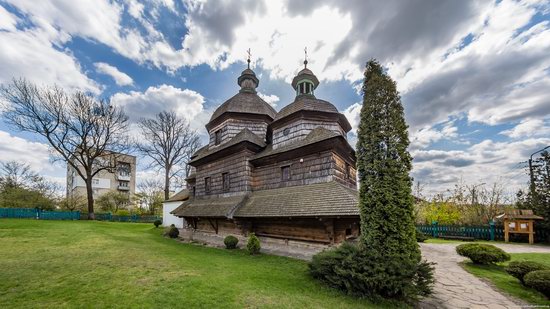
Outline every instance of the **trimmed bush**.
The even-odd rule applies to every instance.
[[[164,236],[167,236],[171,238],[177,238],[179,235],[179,230],[174,226],[176,225],[172,224],[169,227],[165,228],[165,229],[163,233]]]
[[[496,263],[503,262],[510,260],[510,255],[501,249],[489,244],[482,244],[468,243],[456,247],[456,251],[459,255],[470,258],[474,264],[492,264]]]
[[[520,280],[521,284],[525,284],[524,280],[524,276],[533,271],[544,270],[549,270],[550,268],[543,264],[537,262],[531,261],[511,261],[505,268],[506,272]]]
[[[258,238],[254,233],[250,233],[247,244],[247,250],[251,255],[258,254],[260,251],[261,247],[260,242]]]
[[[235,249],[237,246],[239,240],[234,236],[230,235],[229,235],[224,238],[224,243],[227,249]]]
[[[425,242],[429,237],[425,234],[419,231],[417,231],[416,234],[416,241],[419,242]]]
[[[525,285],[534,289],[542,293],[547,297],[550,298],[550,270],[539,270],[533,271],[525,275],[524,279]]]
[[[153,223],[156,228],[158,228],[162,223],[163,222],[159,219],[158,219],[153,222],[155,223]]]
[[[361,244],[344,243],[336,248],[326,250],[314,256],[308,265],[310,274],[315,278],[324,282],[331,287],[336,288],[350,294],[362,297],[366,297],[377,300],[381,298],[395,298],[395,291],[401,287],[405,282],[411,280],[412,283],[406,291],[400,298],[408,300],[413,300],[420,296],[425,296],[431,293],[434,281],[433,274],[433,263],[429,263],[425,261],[420,261],[412,272],[412,276],[408,278],[404,278],[398,275],[392,276],[387,274],[393,267],[400,267],[397,265],[388,265],[387,268],[382,270],[374,268],[375,263],[369,258],[365,250],[361,248]],[[385,276],[386,280],[382,280],[381,276]]]

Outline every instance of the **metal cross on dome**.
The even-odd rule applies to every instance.
[[[247,51],[248,58],[247,59],[247,63],[248,69],[250,69],[251,55],[251,50],[250,47]]]
[[[307,57],[307,45],[304,49],[304,55],[305,53],[304,60],[304,65],[306,69],[307,67],[308,62]]]

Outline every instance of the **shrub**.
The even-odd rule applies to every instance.
[[[419,231],[417,231],[416,234],[416,241],[419,242],[423,242],[429,238],[427,235]]]
[[[324,282],[330,286],[341,290],[353,295],[375,299],[386,298],[395,298],[409,300],[413,300],[420,296],[425,296],[431,293],[434,281],[433,274],[433,264],[425,261],[420,261],[407,278],[400,276],[401,272],[389,270],[399,265],[388,265],[386,269],[377,269],[373,267],[375,264],[363,248],[359,245],[348,243],[344,243],[338,247],[324,251],[314,256],[308,266],[310,274],[315,278]],[[407,289],[401,289],[404,285]]]
[[[239,240],[234,236],[230,235],[229,235],[224,238],[224,243],[227,249],[235,249],[237,246]]]
[[[525,285],[534,289],[542,293],[547,297],[550,298],[550,270],[539,270],[530,272],[524,277]]]
[[[459,255],[470,258],[474,264],[492,264],[506,261],[510,260],[510,255],[505,252],[501,249],[489,244],[480,244],[468,243],[456,247],[456,251]]]
[[[158,219],[153,222],[155,223],[153,223],[156,228],[158,228],[162,223],[163,222],[159,219]]]
[[[254,233],[250,233],[247,244],[247,250],[251,255],[258,254],[260,251],[261,247],[260,242],[258,238]]]
[[[177,238],[179,234],[179,230],[176,228],[174,224],[171,224],[169,227],[165,228],[164,232],[163,233],[164,236],[167,236],[171,238]]]
[[[506,272],[520,280],[521,284],[525,284],[524,280],[524,276],[533,271],[543,270],[547,270],[550,268],[545,265],[537,262],[531,261],[514,261],[509,263],[509,265],[505,267]]]
[[[130,214],[131,213],[127,210],[124,209],[120,209],[116,211],[115,215],[120,216],[129,216]]]

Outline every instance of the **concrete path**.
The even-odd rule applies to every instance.
[[[466,259],[456,254],[455,247],[460,244],[431,244],[421,243],[421,249],[423,257],[429,261],[437,263],[435,266],[435,273],[436,281],[433,295],[421,301],[420,308],[518,308],[527,305],[519,301],[511,298],[497,291],[483,281],[464,270],[458,263]],[[550,253],[550,247],[506,244],[495,244],[499,247],[509,253],[537,252],[544,253]]]

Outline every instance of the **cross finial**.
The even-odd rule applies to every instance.
[[[308,61],[307,58],[307,45],[304,49],[304,55],[305,53],[304,60],[304,67],[307,68]]]
[[[247,56],[248,54],[247,60],[247,64],[249,70],[250,68],[251,56],[251,52],[250,47],[247,51]]]

